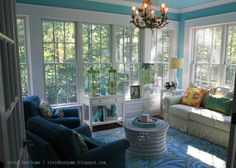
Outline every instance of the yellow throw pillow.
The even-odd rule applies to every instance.
[[[182,98],[181,103],[181,104],[197,107],[199,107],[201,103],[203,96],[206,91],[206,89],[200,88],[188,87],[186,90],[186,95]]]

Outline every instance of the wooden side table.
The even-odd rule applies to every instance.
[[[184,90],[180,89],[170,90],[165,89],[161,89],[161,92],[160,97],[161,95],[160,100],[161,114],[162,116],[163,104],[162,106],[163,103],[162,102],[164,98],[164,97],[165,94],[169,94],[174,96],[175,95],[179,95],[184,94]]]

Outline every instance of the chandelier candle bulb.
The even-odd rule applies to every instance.
[[[148,6],[147,2],[146,4],[145,2],[143,6],[145,10]]]
[[[136,7],[134,6],[132,6],[132,11],[135,11],[136,9]]]
[[[166,5],[167,4],[163,3],[160,5],[163,10],[166,6]]]

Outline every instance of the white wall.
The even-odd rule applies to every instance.
[[[81,10],[63,8],[43,6],[35,5],[21,4],[17,4],[16,7],[17,15],[25,17],[27,22],[27,47],[29,56],[30,70],[31,93],[37,95],[41,98],[45,97],[44,79],[43,58],[42,33],[41,29],[42,19],[54,19],[77,22],[77,28],[80,28],[81,23],[95,23],[112,24],[113,29],[114,31],[114,25],[118,25],[131,26],[130,21],[131,17],[127,15],[116,14],[100,12]],[[150,31],[146,30],[141,32],[142,39],[141,44],[143,46],[141,50],[141,56],[146,63],[150,55],[151,47],[151,39]],[[178,25],[179,23],[175,21],[169,21],[168,28],[176,29],[175,33],[175,37],[173,42],[176,47],[172,49],[173,56],[176,56],[177,52],[177,40]],[[81,49],[81,35],[79,31],[77,30],[78,43],[77,48],[79,48],[77,53],[79,60],[82,54]],[[159,108],[159,99],[154,104],[155,107]],[[82,73],[80,73],[80,82],[84,81],[83,80]],[[115,58],[115,53],[112,49],[112,58]],[[81,82],[78,86],[82,86]],[[81,92],[83,88],[79,90]]]

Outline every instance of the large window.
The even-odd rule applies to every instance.
[[[159,87],[157,88],[162,88],[164,83],[168,81],[169,81],[169,60],[172,55],[173,51],[172,50],[173,48],[172,43],[174,32],[174,30],[170,29],[162,29],[158,30],[152,30],[151,33],[151,55],[150,62],[155,63],[155,84]]]
[[[207,87],[224,86],[228,87],[233,88],[234,82],[234,77],[236,61],[236,25],[221,25],[223,26],[218,26],[203,28],[198,28],[194,30],[194,38],[195,36],[193,51],[193,82]]]
[[[43,47],[45,75],[45,79],[46,97],[50,104],[59,104],[71,102],[77,102],[77,83],[76,81],[78,76],[76,71],[77,63],[76,58],[75,25],[73,22],[51,21],[47,20],[43,20],[42,26],[43,28]]]
[[[194,53],[194,57],[193,61],[194,65],[194,83],[205,86],[212,87],[217,85],[219,72],[221,60],[222,37],[223,27],[219,26],[220,27],[215,27],[196,29],[195,32]]]
[[[139,44],[140,34],[139,29],[120,26],[117,26],[115,30],[115,39],[116,57],[116,61],[118,73],[118,92],[127,94],[125,96],[127,99],[130,95],[129,94],[129,90],[131,85],[139,84],[139,77],[140,63],[140,59],[139,52],[140,54],[139,48],[140,50]]]
[[[227,44],[226,61],[226,68],[224,81],[226,86],[228,86],[232,88],[234,87],[235,68],[236,66],[236,25],[232,25],[228,27],[228,37]]]
[[[100,72],[101,76],[100,77],[100,81],[102,80],[106,80],[108,76],[108,68],[112,66],[111,49],[111,30],[110,25],[90,24],[83,24],[82,27],[82,31],[83,51],[83,64],[84,68],[85,86],[85,92],[87,92],[87,86],[88,88],[87,79],[87,74],[86,76],[87,70],[91,67],[92,67]]]
[[[28,69],[27,57],[26,44],[26,40],[25,23],[25,19],[23,18],[18,18],[17,20],[17,24],[18,42],[18,50],[19,56],[20,68],[21,82],[22,96],[24,97],[28,95],[29,95],[29,86]]]

